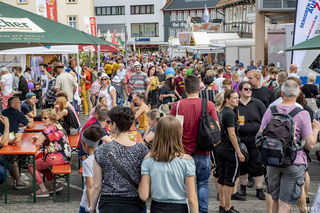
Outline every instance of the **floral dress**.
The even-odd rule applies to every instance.
[[[65,161],[70,161],[71,157],[71,149],[67,141],[66,135],[64,134],[63,129],[60,124],[53,124],[48,126],[44,129],[43,134],[46,138],[41,148],[41,149],[43,156],[43,160],[45,160],[49,154],[59,154],[59,153],[63,155]]]

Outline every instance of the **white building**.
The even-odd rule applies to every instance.
[[[125,35],[125,25],[127,29],[128,41],[129,47],[134,48],[139,51],[146,51],[159,50],[168,43],[164,42],[163,15],[162,9],[166,2],[166,0],[142,0],[138,1],[126,0],[111,0],[107,1],[103,0],[95,0],[94,4],[95,6],[95,15],[97,18],[98,30],[103,35],[110,38],[114,32],[121,36],[124,41]]]

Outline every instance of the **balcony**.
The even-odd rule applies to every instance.
[[[259,11],[268,12],[291,12],[295,11],[296,7],[297,0],[259,0],[258,9]]]

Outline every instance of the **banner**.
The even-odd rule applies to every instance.
[[[85,16],[84,19],[84,32],[85,32],[94,36],[97,36],[97,30],[96,17],[91,17]]]
[[[38,33],[45,32],[45,31],[29,19],[27,18],[14,18],[0,17],[0,32],[19,32]]]
[[[37,0],[36,3],[37,10],[37,14],[52,20],[54,21],[58,21],[57,14],[57,0]]]
[[[293,45],[295,45],[305,41],[312,38],[317,35],[320,35],[320,0],[297,0],[296,16],[294,34],[294,40]],[[307,53],[306,49],[301,51],[293,51],[293,58],[292,63],[297,65],[300,72],[304,60]]]

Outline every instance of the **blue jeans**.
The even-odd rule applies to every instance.
[[[207,213],[208,211],[209,188],[210,167],[210,162],[209,155],[194,155],[193,158],[195,162],[196,168],[196,173],[197,193],[199,205],[199,213]]]

